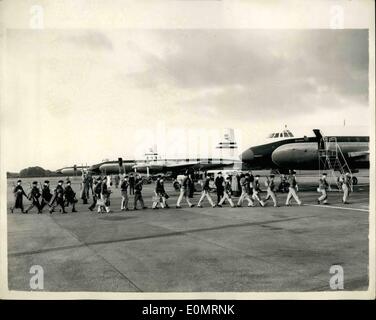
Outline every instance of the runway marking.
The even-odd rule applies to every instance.
[[[306,204],[302,204],[305,206],[311,206],[316,207],[329,208],[345,210],[356,211],[369,212],[369,209],[352,208],[348,207],[343,207],[327,205],[320,205]]]

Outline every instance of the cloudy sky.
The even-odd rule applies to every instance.
[[[7,32],[5,64],[5,104],[7,108],[2,116],[6,137],[5,154],[8,171],[17,171],[27,166],[38,165],[51,169],[76,164],[93,164],[103,159],[130,158],[141,156],[147,147],[157,144],[159,153],[165,156],[189,155],[206,145],[210,150],[224,128],[235,128],[241,149],[259,141],[267,134],[281,129],[286,124],[293,132],[310,134],[312,127],[318,127],[331,134],[367,134],[369,122],[368,93],[368,32],[363,30],[118,30],[94,31],[90,30],[48,31],[12,30]],[[201,147],[184,149],[181,145],[194,144],[201,140]]]

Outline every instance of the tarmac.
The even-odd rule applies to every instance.
[[[62,215],[58,212],[51,214],[45,209],[43,214],[37,214],[35,207],[30,214],[21,214],[18,209],[12,214],[8,210],[8,285],[10,290],[30,291],[30,268],[34,265],[42,265],[44,272],[44,291],[165,292],[253,292],[330,291],[330,267],[338,264],[344,269],[344,290],[368,290],[369,177],[359,177],[359,184],[350,195],[350,205],[342,205],[342,194],[337,191],[329,192],[329,205],[317,205],[316,177],[301,177],[304,182],[299,193],[303,206],[284,207],[286,194],[277,194],[281,207],[274,208],[270,200],[267,207],[254,207],[230,208],[227,204],[222,208],[211,208],[207,202],[203,203],[204,208],[190,208],[183,202],[183,209],[175,209],[177,194],[170,183],[166,184],[171,209],[150,210],[153,184],[144,186],[143,196],[149,210],[120,212],[120,191],[113,186],[111,198],[112,214],[99,214],[95,211],[90,212],[80,199],[77,208],[79,212]],[[12,191],[13,179],[8,179],[8,209],[13,202]],[[79,195],[79,178],[73,178],[73,187]],[[200,193],[196,193],[192,201],[197,204]],[[56,179],[50,178],[52,189]],[[23,178],[25,190],[28,184]],[[129,201],[132,207],[133,195]]]

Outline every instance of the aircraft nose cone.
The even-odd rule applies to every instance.
[[[241,160],[245,162],[249,162],[253,160],[254,158],[254,153],[250,147],[248,150],[244,151],[241,155]]]

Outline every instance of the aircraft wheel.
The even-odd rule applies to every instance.
[[[355,177],[352,177],[352,179],[353,185],[357,185],[358,184],[358,180],[357,177],[353,176]]]

